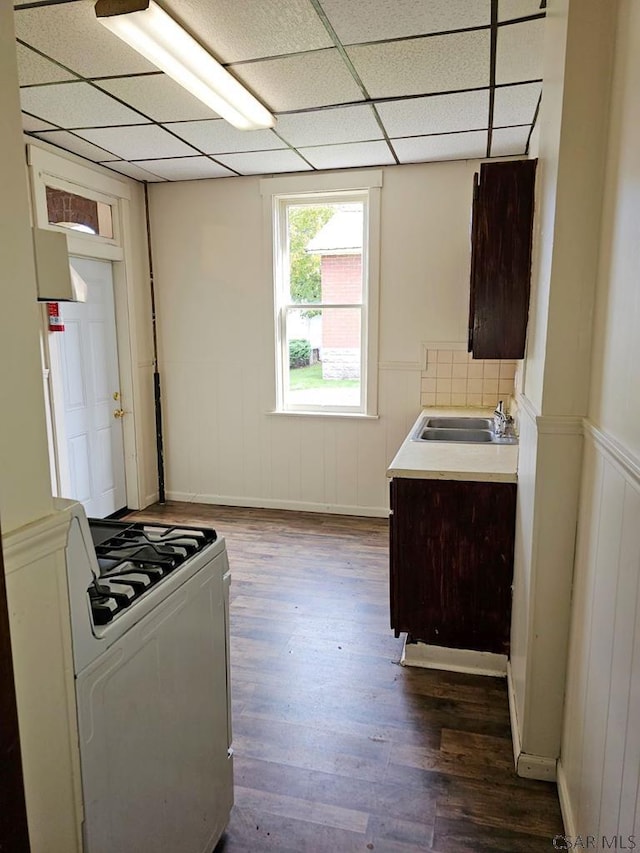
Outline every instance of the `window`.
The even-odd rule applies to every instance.
[[[372,229],[372,221],[378,222],[377,193],[372,203],[371,188],[338,191],[273,195],[276,377],[277,412],[375,415],[377,363],[377,260],[377,227]]]
[[[73,230],[94,235],[98,235],[109,239],[113,238],[112,208],[109,204],[50,186],[46,186],[46,199],[48,219],[48,223]]]

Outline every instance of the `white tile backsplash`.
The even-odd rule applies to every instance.
[[[518,365],[517,361],[505,360],[475,360],[465,351],[450,345],[439,348],[428,348],[425,367],[421,374],[421,406],[426,407],[435,405],[469,407],[494,407],[501,399],[508,405],[509,398],[514,396],[514,379]]]

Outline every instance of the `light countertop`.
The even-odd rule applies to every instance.
[[[483,417],[492,416],[492,410],[457,408],[424,408],[387,469],[387,477],[497,482],[517,482],[518,444],[468,444],[443,442],[413,441],[412,437],[416,431],[420,422],[425,416],[452,417]]]

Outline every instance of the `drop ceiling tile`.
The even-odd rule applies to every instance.
[[[498,27],[496,63],[496,82],[500,84],[528,80],[541,79],[543,74],[543,48],[545,19],[538,19],[530,21]]]
[[[357,43],[480,26],[488,26],[490,22],[490,0],[431,0],[427,3],[423,0],[363,0],[348,2],[344,0],[321,0],[321,4],[341,41],[345,44]]]
[[[416,137],[401,139],[392,139],[391,141],[401,163],[420,162],[442,160],[486,158],[487,144],[487,131],[474,131],[472,132],[455,133],[440,135]]]
[[[89,129],[78,131],[79,135],[93,143],[127,160],[140,160],[169,157],[192,156],[195,152],[191,147],[155,125],[132,126]]]
[[[156,70],[148,61],[100,24],[95,17],[93,0],[76,0],[78,1],[26,9],[15,9],[15,25],[17,37],[80,75],[87,77],[141,73]]]
[[[355,46],[346,49],[371,98],[388,97],[448,91],[489,85],[490,54],[490,34],[488,30],[477,31],[381,44]]]
[[[50,132],[42,132],[35,134],[41,139],[52,144],[86,158],[95,162],[115,160],[120,159],[110,152],[72,134],[66,131],[58,130]]]
[[[491,156],[525,155],[526,146],[531,129],[531,125],[524,125],[519,127],[503,128],[494,128],[492,135]]]
[[[382,141],[372,141],[302,148],[300,152],[316,169],[353,168],[362,166],[395,164],[395,160],[386,142]]]
[[[232,172],[204,156],[142,161],[138,161],[134,164],[146,169],[151,170],[156,174],[169,180],[186,180],[234,176]]]
[[[488,125],[489,95],[488,90],[483,91],[459,93],[383,103],[377,105],[378,112],[390,138],[446,133],[456,131],[486,129]]]
[[[81,82],[76,83],[72,82],[25,88],[21,89],[20,96],[23,110],[51,122],[66,128],[89,127],[100,127],[114,125],[125,125],[145,122],[144,118],[88,84]]]
[[[498,20],[502,21],[539,14],[544,11],[540,7],[540,0],[499,0],[498,7]]]
[[[138,76],[100,81],[98,85],[102,88],[158,122],[178,121],[217,118],[216,113],[165,74],[159,74]]]
[[[336,49],[330,49],[313,53],[233,66],[232,70],[239,79],[249,87],[266,106],[275,112],[301,109],[339,103],[364,100],[362,93]]]
[[[210,49],[214,56],[225,63],[330,47],[333,43],[311,3],[305,0],[241,0],[169,0],[165,5],[173,8],[176,17],[198,35],[203,44]]]
[[[206,154],[213,154],[235,152],[240,152],[287,148],[286,144],[279,139],[271,130],[260,130],[242,131],[235,128],[221,118],[216,120],[170,123],[164,125],[171,131],[193,145]]]
[[[49,130],[53,130],[57,129],[55,126],[39,119],[33,117],[25,113],[22,113],[22,126],[25,133],[34,133],[38,131]]]
[[[114,162],[106,162],[103,164],[105,167],[139,181],[157,182],[166,180],[146,170],[135,164],[124,161],[116,161]]]
[[[289,143],[294,146],[311,146],[315,144],[335,144],[380,139],[384,136],[369,105],[358,105],[297,114],[279,115],[275,131]]]
[[[63,69],[24,45],[16,43],[19,81],[21,86],[34,85],[76,79],[73,74]]]
[[[532,83],[523,85],[502,87],[496,89],[495,95],[493,127],[501,127],[532,123],[541,90],[541,83]]]
[[[217,157],[220,162],[242,174],[268,174],[286,172],[294,172],[310,170],[312,168],[306,162],[293,151],[289,149],[272,151],[228,154]]]

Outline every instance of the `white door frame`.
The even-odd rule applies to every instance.
[[[134,231],[131,220],[132,193],[130,184],[124,179],[120,180],[105,171],[92,168],[35,145],[27,145],[27,153],[34,224],[41,228],[64,232],[67,236],[69,255],[112,261],[116,321],[116,326],[122,407],[127,414],[123,421],[127,507],[139,509],[148,502],[148,496],[143,493],[143,473],[140,469],[140,457],[138,450],[142,437],[140,420],[135,413],[145,409],[141,404],[142,389],[135,370],[137,363],[135,355],[137,351],[133,283],[136,256],[141,247],[134,244]],[[62,189],[112,205],[114,239],[73,232],[48,223],[46,200],[46,186]],[[61,479],[57,456],[62,443],[56,429],[62,422],[63,413],[57,411],[56,400],[57,394],[50,384],[49,398],[51,409],[52,444],[55,457],[58,486]],[[43,332],[43,356],[46,370],[51,367],[52,353],[49,346],[49,330]],[[43,329],[47,329],[46,312],[42,311]],[[49,382],[55,382],[49,369]]]

